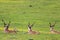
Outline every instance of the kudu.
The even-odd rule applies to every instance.
[[[28,27],[28,34],[40,34],[40,32],[34,31],[33,32],[32,28],[34,24],[30,24],[29,22]]]
[[[4,32],[7,33],[15,33],[18,32],[14,29],[15,30],[9,30],[9,28],[11,21],[8,22],[10,23],[5,23],[5,22],[2,18],[2,22],[4,23]]]
[[[54,31],[54,27],[56,23],[56,21],[54,24],[50,23],[49,22],[50,26],[50,32],[54,34],[60,34],[60,32],[55,30]]]

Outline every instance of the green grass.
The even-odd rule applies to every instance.
[[[14,28],[21,29],[21,32],[19,32],[16,34],[7,34],[2,31],[4,30],[0,30],[0,39],[3,40],[27,40],[31,38],[35,40],[60,40],[60,35],[58,34],[48,34],[49,31],[50,33],[49,26],[49,22],[55,22],[56,21],[57,22],[55,26],[55,29],[60,31],[60,0],[0,0],[0,28],[3,28],[3,24],[1,20],[3,18],[6,22],[7,23],[8,23],[10,19],[11,23],[10,28]],[[30,21],[31,24],[35,23],[34,27],[33,25],[33,30],[44,32],[39,35],[33,35],[25,34],[25,32],[24,30],[28,31],[27,30],[27,26]],[[29,5],[32,5],[32,7],[29,7]],[[48,33],[43,33],[46,32]],[[22,32],[23,30],[24,32]]]

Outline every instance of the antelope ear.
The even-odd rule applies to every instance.
[[[3,22],[4,22],[3,18],[2,21]]]
[[[49,22],[49,23],[51,27],[51,22]]]
[[[5,22],[2,18],[2,22],[4,23],[5,26],[7,24]]]
[[[55,26],[56,22],[55,23],[51,26]]]
[[[33,27],[35,25],[33,24],[30,26]]]

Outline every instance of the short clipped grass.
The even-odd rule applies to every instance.
[[[56,21],[55,29],[60,31],[60,0],[0,0],[0,40],[27,40],[31,39],[38,40],[60,40],[60,35],[58,34],[49,34],[50,30],[49,29],[49,22],[53,22],[52,23]],[[4,33],[3,30],[3,24],[1,20],[2,19],[4,19],[7,24],[9,21],[10,20],[11,21],[10,28],[14,29],[15,28],[16,28],[20,30],[21,31],[16,34],[9,34],[11,33],[8,34]],[[31,24],[35,23],[34,24],[33,28],[32,26],[33,30],[39,31],[42,33],[39,35],[30,35],[26,33],[27,31],[27,26],[30,21]],[[1,28],[2,28],[2,29],[1,30]]]

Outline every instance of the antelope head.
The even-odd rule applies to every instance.
[[[54,24],[50,23],[49,22],[50,26],[50,31],[54,30],[54,25],[55,27],[56,21]]]
[[[7,30],[8,30],[9,27],[11,22],[10,20],[8,24],[6,23],[5,22],[2,18],[2,22],[4,23],[4,29]]]
[[[30,24],[29,22],[28,26],[28,30],[32,30],[32,28],[34,24]]]

